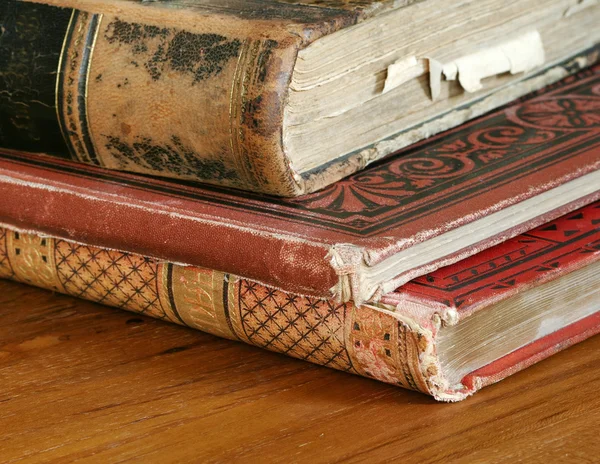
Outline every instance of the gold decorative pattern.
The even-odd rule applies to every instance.
[[[68,58],[67,51],[68,47],[70,44],[70,36],[69,31],[73,31],[73,26],[76,16],[77,18],[76,10],[73,9],[63,42],[58,65],[54,99],[55,99],[55,107],[57,119],[61,132],[65,141],[70,140],[68,129],[65,124],[65,119],[61,113],[64,103],[61,99],[64,76],[63,66]]]
[[[389,0],[276,0],[276,3],[281,3],[297,5],[303,5],[317,7],[339,9],[355,10],[363,8],[370,8],[391,3],[393,3]],[[396,2],[401,4],[406,3],[413,3],[409,0],[405,0],[404,2]]]
[[[421,385],[418,357],[406,357],[415,354],[415,348],[413,342],[403,325],[392,315],[380,311],[352,308],[348,323],[348,344],[353,364],[362,375],[392,384],[396,384],[408,389],[419,390]],[[415,364],[411,364],[411,359]]]
[[[233,160],[239,173],[242,173],[245,182],[252,182],[251,174],[248,170],[246,161],[243,152],[244,132],[241,125],[243,106],[246,102],[246,98],[250,67],[248,63],[250,52],[255,49],[257,44],[247,39],[242,44],[236,66],[231,91],[229,108],[230,130],[230,146]]]
[[[229,327],[225,311],[223,299],[223,291],[225,275],[222,273],[197,267],[172,265],[170,272],[169,286],[172,297],[172,304],[182,321],[190,327],[205,331],[220,337],[237,340],[238,339]]]
[[[0,228],[0,278],[13,278],[13,273],[12,268],[9,260],[7,246],[7,236],[10,232],[5,229]]]
[[[248,280],[241,280],[237,283],[239,300],[238,308],[243,338],[253,345],[322,365],[345,371],[354,371],[345,345],[344,332],[346,305],[334,303],[330,301],[296,295],[269,288]]]
[[[56,93],[56,105],[60,124],[66,141],[71,148],[72,156],[79,161],[94,164],[101,164],[96,155],[93,141],[88,123],[87,104],[87,90],[92,57],[95,43],[102,18],[102,15],[92,15],[85,12],[74,11],[65,40],[59,66]]]
[[[229,116],[230,148],[237,172],[242,173],[244,182],[251,188],[265,189],[272,179],[274,167],[269,159],[269,149],[261,148],[264,137],[270,137],[274,135],[275,128],[273,124],[279,115],[278,109],[266,108],[267,101],[276,101],[273,91],[267,84],[271,81],[269,75],[272,65],[271,60],[279,46],[278,41],[267,39],[265,40],[245,40],[241,47],[232,81],[229,104]]]
[[[429,388],[424,378],[419,361],[428,341],[390,313],[370,308],[357,308],[350,304],[338,304],[332,301],[291,294],[247,280],[203,268],[162,263],[152,258],[55,239],[0,229],[0,276],[191,327],[222,337],[242,341],[273,351],[343,371],[359,374],[403,387],[428,392]],[[437,372],[427,372],[427,376],[436,376]]]
[[[18,232],[6,231],[6,239],[7,255],[14,274],[12,278],[21,282],[55,291],[63,291],[56,274],[56,268],[52,251],[54,244],[54,239],[42,237],[30,234],[26,234]]]
[[[132,254],[89,246],[81,245],[63,240],[57,240],[55,245],[56,271],[65,292],[71,295],[112,306],[121,308],[174,322],[169,311],[164,309],[159,298],[157,277],[158,265],[156,260]]]

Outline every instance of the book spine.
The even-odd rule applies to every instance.
[[[0,39],[0,147],[48,153],[107,168],[204,182],[277,195],[292,196],[299,189],[282,148],[283,105],[298,50],[307,38],[285,28],[283,21],[266,21],[222,15],[179,14],[176,21],[170,19],[171,11],[150,5],[141,10],[136,2],[121,2],[113,13],[102,14],[12,0],[5,0],[0,7],[0,25],[4,31]]]
[[[450,386],[444,377],[436,352],[436,339],[440,324],[431,315],[436,311],[433,306],[425,317],[410,304],[398,306],[395,311],[388,308],[369,305],[358,307],[351,303],[340,304],[328,299],[312,298],[278,290],[244,278],[204,268],[174,264],[139,255],[102,248],[36,234],[0,228],[0,277],[182,325],[228,339],[245,343],[317,364],[428,394],[441,401],[460,401],[479,390],[600,332],[600,315],[596,313],[525,346],[465,376],[459,385]]]
[[[431,394],[435,376],[424,362],[431,347],[415,325],[399,319],[390,311],[374,307],[357,307],[350,303],[340,304],[330,300],[306,297],[277,290],[246,279],[208,269],[167,263],[146,257],[33,234],[28,234],[0,228],[0,278],[5,278],[183,325],[229,339],[239,341],[339,370],[372,378],[395,385]]]
[[[132,189],[101,177],[100,169],[98,179],[83,174],[91,168],[67,162],[74,169],[62,172],[46,168],[61,161],[47,157],[18,154],[14,160],[3,157],[0,162],[0,224],[19,230],[36,232],[113,249],[128,250],[161,259],[226,271],[232,270],[241,275],[292,292],[319,297],[342,296],[338,290],[341,280],[328,258],[330,244],[298,238],[290,234],[278,234],[247,227],[245,221],[252,213],[239,212],[236,217],[223,221],[215,220],[223,214],[220,207],[198,212],[198,204],[167,193],[145,191],[143,180]],[[46,167],[20,162],[28,157],[43,161]],[[135,177],[124,173],[118,173],[121,178]]]

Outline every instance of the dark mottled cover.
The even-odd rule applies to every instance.
[[[3,0],[0,10],[0,147],[35,152],[40,152],[97,164],[103,164],[96,154],[90,131],[71,122],[68,115],[73,115],[72,105],[87,105],[75,93],[68,99],[57,80],[62,72],[66,79],[77,79],[83,95],[90,79],[84,66],[78,67],[75,74],[68,77],[67,60],[62,58],[71,42],[82,43],[82,39],[75,39],[73,30],[88,25],[76,21],[83,14],[72,9],[13,0]],[[195,34],[188,30],[176,31],[172,28],[125,21],[117,17],[101,29],[93,30],[83,39],[91,54],[98,34],[117,48],[127,48],[133,57],[139,56],[139,65],[144,67],[153,81],[159,80],[165,72],[179,72],[190,77],[192,85],[220,75],[226,65],[240,54],[243,38],[231,38],[218,34]],[[227,13],[250,20],[280,20],[310,24],[341,20],[351,24],[367,13],[391,6],[391,2],[352,0],[302,1],[245,0],[241,1],[157,0],[153,1],[127,1],[123,3],[195,11],[204,10],[211,14]],[[130,142],[121,140],[116,134],[99,138],[116,158],[124,160],[122,169],[129,165],[174,177],[196,178],[242,186],[232,166],[226,166],[217,160],[204,160],[203,155],[183,145],[178,136],[173,136],[169,144],[157,144],[146,137]],[[80,138],[89,141],[72,140],[74,132],[82,131]],[[83,109],[79,118],[87,118],[87,112]],[[101,83],[102,75],[96,74],[94,78]],[[153,162],[152,151],[159,151]],[[85,1],[77,5],[85,8]],[[279,46],[274,40],[272,47]]]
[[[288,97],[300,53],[320,39],[369,19],[386,22],[385,15],[395,9],[408,18],[427,7],[411,1],[325,0],[168,0],[154,1],[128,0],[4,0],[0,12],[0,26],[6,31],[0,39],[0,111],[0,147],[33,152],[43,152],[110,169],[195,181],[286,197],[316,191],[361,169],[367,164],[388,154],[393,148],[453,126],[524,93],[597,61],[600,49],[579,31],[577,40],[553,51],[548,63],[527,73],[505,78],[514,84],[509,88],[499,84],[475,94],[460,91],[422,111],[422,120],[397,119],[397,127],[388,127],[385,139],[331,154],[311,168],[301,168],[291,138]],[[576,24],[589,24],[582,15],[574,18]],[[377,73],[384,72],[388,64],[381,61]],[[528,24],[535,25],[534,15],[528,15]]]
[[[56,76],[66,30],[73,11],[42,5],[35,5],[9,0],[4,0],[0,7],[0,147],[31,151],[42,151],[69,158],[69,153],[62,136],[58,122],[55,102]]]

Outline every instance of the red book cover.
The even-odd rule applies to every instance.
[[[461,398],[591,336],[600,333],[600,294],[598,290],[600,249],[600,202],[596,202],[479,253],[460,262],[415,279],[381,299],[380,305],[393,307],[402,318],[410,320],[429,341],[430,370],[441,373],[439,380],[432,379],[428,381],[439,397],[450,399]],[[461,372],[459,384],[452,382],[447,372],[449,365],[459,363],[454,359],[440,362],[440,351],[444,349],[439,340],[442,325],[458,327],[470,318],[495,310],[513,299],[519,314],[506,331],[520,330],[532,313],[541,306],[545,309],[557,308],[552,316],[548,313],[538,319],[530,335],[534,341],[512,350],[482,367],[472,370],[465,366],[456,367]],[[489,346],[504,342],[500,321],[496,317],[493,336],[479,349],[486,350]],[[560,286],[559,281],[570,275],[573,282]]]
[[[595,66],[479,119],[407,149],[319,192],[295,199],[280,199],[219,188],[180,183],[100,169],[38,155],[3,151],[0,157],[0,222],[9,228],[34,231],[102,247],[123,250],[170,261],[235,273],[287,291],[307,295],[360,302],[378,298],[412,279],[473,254],[600,198],[600,67]]]
[[[459,321],[494,302],[503,300],[586,265],[597,260],[600,253],[600,201],[584,207],[456,263],[415,279],[383,297],[381,303],[398,306],[408,294],[411,298],[420,300],[430,307],[446,307],[457,312],[455,318]]]
[[[204,268],[180,265],[142,256],[34,234],[28,234],[0,228],[0,276],[165,320],[333,368],[428,393],[441,400],[454,401],[464,398],[483,386],[501,379],[600,331],[600,202],[596,202],[462,261],[412,281],[384,297],[376,304],[359,306],[284,292],[242,277]],[[475,361],[454,347],[462,343],[467,355],[476,353]]]

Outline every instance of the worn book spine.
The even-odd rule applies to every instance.
[[[51,2],[59,6],[3,0],[0,10],[0,22],[3,32],[0,38],[0,147],[45,152],[108,168],[193,180],[291,197],[302,191],[282,149],[283,104],[298,50],[323,35],[354,23],[368,13],[359,8],[314,8],[301,5],[240,2],[228,6],[198,7],[182,2],[169,2],[168,9],[159,4],[123,1],[94,3],[103,13],[62,8],[67,2]],[[83,2],[72,2],[72,6],[90,6]]]
[[[455,324],[477,311],[484,311],[492,304],[581,268],[600,259],[600,203],[595,203],[469,259],[414,281],[384,297],[380,304],[357,307],[352,303],[339,304],[331,300],[308,297],[278,290],[241,277],[204,268],[174,264],[135,254],[111,250],[41,235],[0,228],[0,277],[17,281],[183,325],[229,339],[243,342],[318,364],[423,392],[445,401],[461,400],[479,389],[600,331],[600,312],[571,324],[466,375],[460,385],[449,385],[445,379],[436,353],[436,336],[442,324]]]
[[[3,32],[0,38],[0,89],[1,123],[0,142],[4,147],[63,155],[79,161],[109,168],[204,181],[245,189],[289,196],[295,189],[281,150],[282,96],[287,86],[297,50],[304,40],[301,26],[286,31],[283,20],[259,21],[217,15],[206,17],[194,25],[197,15],[184,15],[169,23],[169,13],[163,11],[161,18],[147,19],[131,14],[96,14],[54,6],[30,4],[15,0],[4,0],[0,8],[0,22]],[[327,13],[317,14],[306,22],[324,21]],[[261,30],[268,25],[269,39]]]
[[[283,292],[239,277],[203,268],[182,266],[141,256],[28,233],[23,233],[0,228],[0,277],[14,280],[198,329],[221,337],[244,342],[329,367],[382,380],[407,388],[428,392],[432,389],[419,361],[423,347],[417,334],[394,316],[393,312],[376,308],[358,308],[349,302],[345,304]]]
[[[95,1],[47,0],[36,4],[13,0],[3,0],[0,13],[0,147],[56,155],[107,168],[198,181],[282,196],[294,196],[320,189],[364,167],[374,156],[368,148],[307,173],[296,173],[285,151],[283,132],[284,106],[298,52],[319,38],[366,19],[385,9],[396,8],[412,2],[355,2],[351,1],[287,2],[237,0],[221,6],[218,2],[149,2],[114,0]],[[593,50],[545,74],[515,83],[509,94],[514,98],[558,79],[598,59],[598,52]],[[506,96],[464,114],[451,123],[441,123],[434,133],[449,127],[506,102]],[[65,6],[82,8],[75,11]]]

